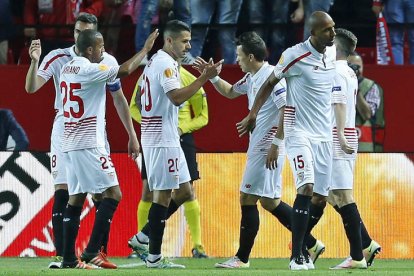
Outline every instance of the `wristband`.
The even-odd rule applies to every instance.
[[[209,81],[213,84],[219,81],[220,79],[220,77],[218,76],[213,77],[215,78],[209,79]]]
[[[274,137],[273,141],[272,139],[272,144],[278,146],[280,146],[282,144],[283,140],[276,137]]]

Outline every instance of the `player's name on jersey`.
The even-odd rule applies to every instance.
[[[66,66],[63,71],[62,73],[65,74],[78,74],[78,73],[80,69],[80,67],[78,66]]]

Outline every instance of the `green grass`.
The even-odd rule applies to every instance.
[[[111,258],[120,268],[116,270],[95,270],[91,271],[66,269],[65,270],[51,269],[46,269],[51,258],[12,258],[0,257],[0,275],[78,275],[82,274],[95,275],[177,275],[181,276],[190,275],[250,275],[287,275],[293,273],[287,269],[288,263],[287,259],[251,259],[251,267],[248,269],[239,269],[235,270],[221,269],[214,268],[214,262],[225,260],[216,258],[204,259],[198,259],[180,258],[173,260],[177,263],[186,265],[187,269],[161,270],[147,269],[142,262],[136,259],[116,258]],[[389,260],[379,259],[375,261],[374,266],[366,270],[333,271],[328,269],[329,267],[337,264],[343,260],[337,259],[325,259],[321,258],[316,264],[316,270],[312,271],[294,272],[297,273],[305,273],[313,275],[414,275],[414,261],[410,260]]]

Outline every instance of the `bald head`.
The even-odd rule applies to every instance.
[[[333,20],[330,15],[325,12],[321,11],[316,11],[312,13],[309,19],[309,23],[311,31],[312,32],[317,30],[329,23],[333,22]]]

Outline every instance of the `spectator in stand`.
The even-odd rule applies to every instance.
[[[208,1],[204,0],[191,0],[192,24],[210,24],[212,21],[214,13],[215,15],[214,23],[223,24],[218,30],[218,39],[221,46],[221,53],[225,64],[236,64],[236,40],[235,36],[236,32],[236,26],[234,26],[237,22],[242,2],[242,0],[228,0],[224,1],[212,0]],[[191,43],[192,47],[190,51],[192,57],[201,56],[205,40],[208,30],[207,26],[193,26]],[[191,60],[183,60],[183,63],[191,63]]]
[[[102,15],[103,25],[105,27],[100,30],[103,35],[105,44],[105,51],[117,57],[117,60],[122,63],[135,53],[135,47],[130,42],[131,37],[133,37],[135,32],[136,14],[137,9],[140,4],[141,0],[105,0],[105,6]],[[128,42],[127,44],[122,38],[126,39]]]
[[[6,64],[7,62],[8,45],[8,41],[13,34],[14,33],[13,22],[12,16],[10,8],[10,0],[0,0],[0,27],[1,25],[0,32],[0,64]]]
[[[394,0],[390,1],[386,0],[373,0],[373,4],[372,9],[377,17],[381,11],[383,13],[388,25],[393,56],[395,64],[401,65],[404,64],[404,40],[405,26],[406,28],[410,53],[409,62],[410,64],[414,64],[414,0]]]
[[[12,111],[8,109],[0,109],[0,151],[4,151],[8,150],[7,144],[9,136],[14,140],[15,144],[14,151],[22,151],[27,150],[29,145],[29,141],[27,136],[24,130],[15,118]]]
[[[24,17],[24,24],[28,26],[24,30],[25,36],[30,39],[35,38],[41,39],[42,43],[42,55],[40,59],[41,61],[44,56],[52,50],[59,48],[66,48],[72,46],[74,42],[73,37],[73,25],[78,15],[83,12],[91,13],[96,16],[100,16],[103,10],[104,4],[103,0],[47,0],[25,0]],[[52,27],[44,27],[32,26],[37,24],[44,25],[55,25]],[[67,28],[63,27],[67,24]]]
[[[151,23],[159,7],[173,7],[174,19],[180,20],[186,24],[191,27],[191,9],[190,0],[142,0],[140,8],[137,14],[138,19],[137,20],[135,36],[135,47],[137,52],[143,48],[144,44],[143,42],[150,33],[151,29]],[[142,62],[142,64],[146,64],[149,61],[147,56]]]
[[[349,66],[355,71],[358,78],[358,89],[356,105],[356,128],[358,132],[358,138],[359,142],[358,147],[358,152],[382,152],[383,150],[385,120],[384,117],[384,100],[383,89],[375,82],[363,76],[363,62],[361,56],[355,52],[348,57]]]

